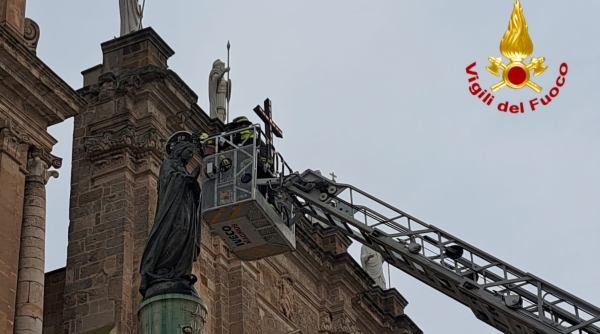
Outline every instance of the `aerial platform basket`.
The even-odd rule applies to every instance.
[[[211,137],[204,141],[205,152],[211,154],[203,158],[204,173],[202,184],[202,218],[225,242],[231,251],[241,260],[255,260],[295,250],[295,230],[291,217],[293,207],[279,196],[274,206],[269,204],[257,187],[257,172],[264,164],[258,164],[259,150],[264,150],[266,142],[260,140],[261,132],[258,124],[251,127]],[[264,178],[266,173],[268,178],[278,177],[282,175],[285,164],[280,155],[273,151],[269,172],[259,174]],[[235,143],[235,135],[244,130],[251,130],[256,135],[242,143]]]

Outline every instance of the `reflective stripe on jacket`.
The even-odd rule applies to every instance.
[[[250,138],[254,138],[254,131],[251,129],[248,129],[240,131],[240,137],[242,142]]]

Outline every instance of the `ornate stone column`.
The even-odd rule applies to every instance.
[[[60,167],[60,159],[53,157],[42,150],[34,150],[28,158],[27,166],[28,174],[25,179],[25,186],[23,212],[23,218],[19,257],[19,269],[17,283],[16,311],[14,327],[14,334],[42,334],[43,324],[43,313],[45,266],[45,237],[46,215],[46,192],[45,185],[50,177],[58,177],[58,171],[48,171],[49,163],[54,167]]]

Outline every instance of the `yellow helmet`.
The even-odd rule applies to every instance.
[[[247,117],[245,116],[241,116],[237,117],[233,120],[232,119],[232,123],[251,123]]]

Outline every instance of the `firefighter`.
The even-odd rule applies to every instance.
[[[222,142],[216,143],[214,139],[205,140],[209,137],[205,132],[200,135],[200,139],[203,143],[204,150],[206,155],[214,154],[216,146],[217,143],[220,151],[224,151],[234,148],[228,143],[224,143]],[[245,117],[243,116],[235,119],[229,123],[224,126],[224,133],[230,132],[240,128],[247,127],[253,124]],[[242,131],[238,133],[234,134],[232,140],[235,145],[240,145],[244,139],[253,137],[253,133],[250,129],[250,131]],[[252,140],[249,140],[245,145],[252,144]]]
[[[244,145],[242,146],[252,145],[254,136],[254,129],[245,129],[235,134],[233,139],[233,143],[237,145]],[[259,166],[261,169],[264,164],[268,163],[273,167],[273,159],[268,157],[267,146],[266,144],[262,142],[259,137],[257,144],[259,151],[259,156],[258,158]],[[239,117],[235,118],[232,122],[228,124],[228,131],[232,131],[238,129],[249,127],[253,124],[244,116]],[[268,175],[263,177],[269,177]]]
[[[200,142],[200,157],[203,158],[209,155],[214,154],[215,150],[214,140],[208,140],[206,139],[210,136],[206,133],[202,133],[197,137],[198,139],[199,144]]]
[[[253,143],[254,133],[253,129],[246,129],[234,134],[232,142],[236,145],[240,145],[245,144],[242,146],[250,145]],[[253,124],[248,120],[248,118],[244,116],[241,116],[236,118],[226,125],[226,132],[228,132],[244,128],[249,127]]]
[[[240,145],[245,146],[253,144],[255,134],[254,129],[249,128],[252,124],[247,117],[241,116],[232,120],[232,122],[226,125],[227,132],[239,129],[248,128],[237,132],[239,133],[234,134],[232,141],[235,145]],[[273,159],[268,156],[268,152],[267,145],[261,141],[259,136],[257,139],[258,154],[257,163],[257,179],[272,177],[269,171],[273,171]],[[269,185],[259,186],[259,190],[268,201],[270,201],[271,197],[269,193]],[[269,164],[268,170],[265,169],[265,164]]]

